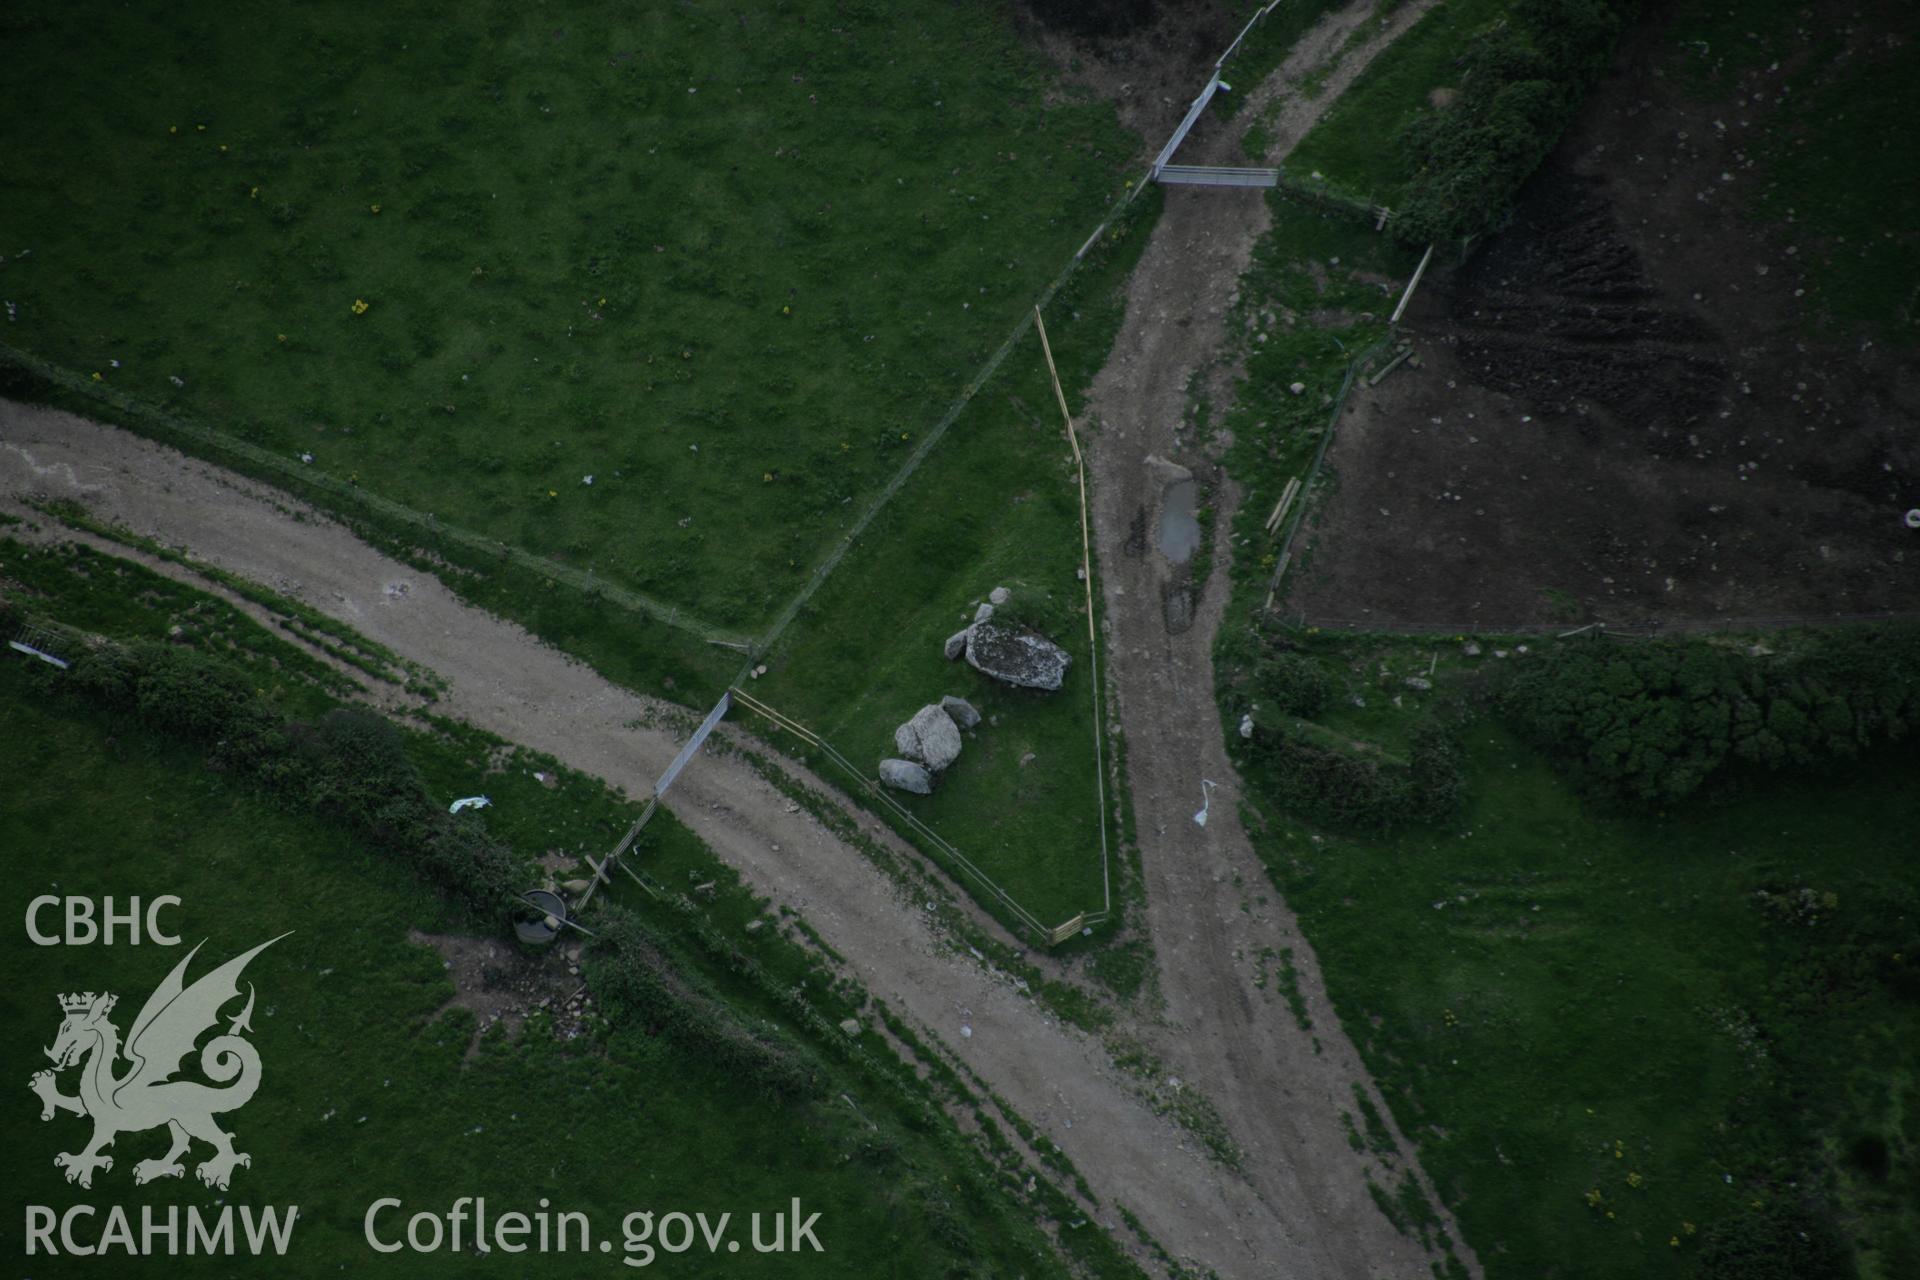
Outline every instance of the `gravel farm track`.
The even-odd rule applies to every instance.
[[[706,753],[677,783],[666,804],[764,897],[800,912],[844,959],[848,975],[921,1027],[1067,1154],[1102,1200],[1096,1216],[1126,1245],[1132,1243],[1115,1207],[1125,1206],[1178,1262],[1223,1276],[1329,1280],[1430,1277],[1435,1256],[1393,1227],[1374,1202],[1368,1175],[1385,1182],[1376,1156],[1352,1148],[1340,1118],[1359,1088],[1379,1098],[1327,1001],[1313,954],[1277,894],[1242,910],[1266,875],[1242,831],[1215,701],[1210,656],[1222,595],[1209,592],[1192,627],[1169,635],[1159,602],[1164,563],[1123,551],[1130,522],[1153,498],[1149,455],[1173,452],[1189,379],[1223,348],[1226,302],[1269,218],[1258,192],[1173,190],[1130,286],[1125,327],[1095,385],[1090,415],[1097,529],[1117,686],[1164,1009],[1119,1027],[1214,1104],[1243,1159],[1231,1170],[1151,1105],[1098,1040],[1062,1024],[1000,974],[945,938],[901,888],[732,753]],[[127,432],[56,411],[0,401],[0,509],[41,521],[25,500],[76,500],[98,518],[300,599],[438,675],[447,685],[435,708],[621,787],[658,775],[681,744],[659,705],[618,687],[512,624],[466,605],[440,582],[370,548],[339,523],[275,490]],[[1311,71],[1331,62],[1320,94],[1284,97],[1271,126],[1275,158],[1297,141],[1365,63],[1432,4],[1426,0],[1399,6],[1386,26],[1349,43],[1374,6],[1360,0],[1320,22],[1253,97],[1264,107]],[[1315,1033],[1306,1032],[1254,969],[1264,947],[1292,949]],[[787,772],[848,808],[866,831],[911,861],[916,855],[827,784],[785,759]],[[188,569],[65,530],[41,529],[42,539],[75,538],[205,587]],[[1234,138],[1201,135],[1181,158],[1229,161]],[[1202,776],[1221,784],[1204,830],[1192,823]],[[1215,565],[1230,553],[1221,518]]]

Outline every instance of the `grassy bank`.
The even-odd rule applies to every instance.
[[[295,930],[248,971],[261,990],[254,1038],[271,1073],[257,1100],[229,1119],[255,1163],[235,1176],[239,1203],[299,1203],[303,1220],[281,1272],[300,1275],[380,1266],[359,1234],[366,1203],[383,1194],[441,1212],[459,1195],[487,1195],[497,1211],[552,1203],[586,1212],[621,1253],[620,1220],[631,1210],[769,1213],[795,1195],[820,1212],[825,1254],[758,1261],[789,1274],[886,1273],[903,1250],[939,1271],[1060,1273],[1045,1235],[1020,1223],[1066,1209],[1051,1187],[1028,1193],[1011,1152],[988,1155],[958,1136],[908,1070],[870,1034],[851,1039],[834,1024],[847,1015],[873,1019],[863,991],[833,979],[818,959],[669,815],[655,817],[639,859],[663,896],[629,895],[676,982],[724,1024],[759,1028],[815,1081],[805,1095],[784,1104],[655,1020],[622,1014],[609,996],[584,1018],[558,1012],[559,999],[584,979],[551,974],[552,1002],[518,1001],[532,1015],[518,1040],[457,1007],[440,957],[409,933],[460,934],[463,922],[393,854],[206,761],[134,716],[106,713],[59,692],[58,678],[17,656],[0,666],[10,788],[0,812],[0,844],[53,869],[58,894],[180,895],[182,933],[220,956],[287,929]],[[207,598],[103,557],[6,545],[0,551],[9,603],[129,640],[155,636],[238,665],[290,714],[313,715],[331,702],[295,661],[299,651]],[[602,851],[633,817],[633,807],[590,780],[470,730],[442,724],[405,734],[405,751],[434,804],[482,790],[495,799],[484,820],[524,855]],[[40,949],[19,935],[0,952],[8,1024],[30,1029],[9,1061],[24,1080],[57,1021],[56,992],[107,988],[135,1010],[175,956],[145,948]],[[7,1122],[8,1148],[44,1156],[12,1163],[1,1182],[8,1202],[64,1206],[107,1196],[149,1150],[129,1133],[90,1193],[64,1183],[50,1156],[79,1144],[79,1120],[41,1126],[29,1105]],[[1129,1272],[1105,1234],[1080,1230],[1067,1248],[1098,1275]],[[512,991],[519,978],[513,945],[497,943],[482,989]],[[212,1193],[191,1181],[157,1184],[144,1195],[162,1204],[211,1204]],[[406,1274],[467,1274],[472,1258],[451,1253],[409,1259]],[[74,1261],[33,1259],[34,1275],[76,1274]],[[191,1262],[155,1261],[153,1273],[195,1273]],[[591,946],[586,981],[603,996]]]
[[[801,583],[821,553],[1100,218],[1131,146],[1106,107],[1052,92],[1047,70],[992,13],[930,4],[894,9],[819,3],[753,15],[706,4],[617,17],[581,4],[529,14],[509,6],[273,7],[239,16],[207,4],[140,14],[87,5],[13,7],[0,61],[17,101],[0,128],[10,200],[0,219],[9,342],[394,500],[735,627],[751,628]]]

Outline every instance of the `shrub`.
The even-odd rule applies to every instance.
[[[609,1016],[641,1026],[650,1034],[663,1034],[685,1049],[716,1062],[725,1071],[770,1097],[790,1100],[814,1091],[812,1075],[794,1049],[770,1035],[749,1030],[719,998],[695,986],[690,975],[674,965],[654,931],[635,913],[609,904],[601,915],[598,930],[584,953],[585,975]]]
[[[1332,702],[1335,692],[1334,681],[1316,661],[1304,654],[1288,652],[1267,652],[1259,658],[1253,667],[1253,682],[1258,700],[1285,714],[1307,718],[1317,716]]]
[[[300,766],[300,782],[310,806],[371,831],[378,815],[389,814],[391,805],[425,795],[424,783],[405,751],[399,731],[384,717],[361,708],[331,710],[314,723],[296,726],[294,738]]]
[[[83,654],[60,680],[59,688],[102,706],[131,713],[156,730],[209,744],[209,765],[235,773],[339,822],[399,856],[479,919],[505,922],[527,874],[507,846],[490,836],[477,817],[449,815],[429,798],[423,780],[407,755],[401,733],[380,715],[358,708],[334,709],[313,722],[289,721],[257,698],[243,673],[227,663],[193,650],[157,643],[128,646],[108,644]]]
[[[1411,246],[1475,236],[1495,227],[1523,183],[1551,151],[1577,111],[1588,89],[1605,69],[1616,39],[1638,7],[1638,0],[1520,0],[1509,17],[1476,35],[1460,58],[1460,90],[1449,106],[1424,110],[1404,126],[1396,141],[1406,154],[1414,174],[1392,222],[1393,233]]]
[[[1406,766],[1316,743],[1295,727],[1261,725],[1251,741],[1252,775],[1266,783],[1281,806],[1310,820],[1334,827],[1375,832],[1415,823],[1441,824],[1456,816],[1464,796],[1458,748],[1449,732],[1431,725],[1416,733]]]
[[[1736,760],[1771,769],[1817,765],[1848,758],[1875,743],[1903,739],[1920,716],[1920,628],[1880,627],[1803,637],[1789,656],[1748,656],[1699,641],[1664,641],[1630,648],[1601,638],[1553,649],[1509,671],[1495,701],[1522,732],[1537,743],[1574,759],[1601,788],[1644,800],[1667,801],[1685,798]]]

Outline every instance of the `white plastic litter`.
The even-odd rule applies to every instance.
[[[449,812],[456,813],[468,808],[482,808],[491,806],[491,799],[484,795],[458,799],[451,804]]]
[[[1213,781],[1202,779],[1203,795],[1203,808],[1193,816],[1194,822],[1201,827],[1205,826],[1209,816],[1211,792],[1216,785]]]

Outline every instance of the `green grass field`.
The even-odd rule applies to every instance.
[[[280,484],[351,515],[396,554],[430,548],[457,589],[633,687],[704,708],[738,670],[740,657],[581,588],[578,570],[734,636],[760,633],[796,594],[1111,206],[1135,144],[1104,106],[1052,87],[1046,67],[989,11],[816,4],[757,14],[696,5],[643,17],[412,6],[371,19],[345,5],[232,19],[205,9],[91,24],[85,8],[17,12],[1,62],[20,78],[55,51],[89,50],[84,74],[35,78],[1,166],[19,196],[0,217],[3,282],[19,313],[0,339],[100,381],[86,390],[131,395],[111,416],[165,437],[167,413],[270,451]],[[786,633],[762,693],[871,766],[879,742],[952,672],[910,664],[903,637],[944,639],[954,605],[1003,579],[1070,589],[1078,519],[1056,472],[1064,446],[1029,336]],[[1101,904],[1089,699],[1084,686],[1048,701],[983,694],[1012,724],[980,746],[923,815],[1049,920]],[[1118,324],[1117,292],[1158,207],[1141,201],[1048,309],[1069,388],[1092,376]],[[364,505],[356,489],[535,554],[518,562]],[[185,445],[257,472],[264,462],[203,439]],[[197,80],[158,70],[189,61],[206,70]],[[885,639],[872,633],[879,598],[887,600]],[[131,223],[170,234],[107,234]]]
[[[833,1021],[853,1013],[873,1021],[863,992],[834,980],[779,927],[746,933],[765,911],[687,830],[663,814],[649,827],[638,865],[669,890],[716,882],[691,915],[627,892],[683,964],[748,1020],[774,1024],[826,1076],[820,1102],[774,1103],[719,1066],[640,1025],[594,1023],[580,1039],[558,1041],[541,1013],[518,1043],[488,1033],[472,1057],[473,1016],[443,1007],[454,992],[434,951],[408,940],[409,929],[460,933],[461,922],[405,868],[322,819],[293,811],[202,763],[199,752],[60,696],[28,661],[13,655],[0,668],[9,785],[0,812],[0,846],[15,853],[17,913],[34,894],[181,896],[180,931],[217,959],[286,929],[296,930],[248,970],[261,992],[254,1036],[270,1075],[258,1098],[228,1119],[254,1160],[223,1199],[236,1204],[299,1204],[302,1218],[281,1274],[373,1270],[381,1264],[361,1240],[361,1214],[380,1195],[442,1212],[460,1194],[531,1212],[541,1197],[588,1214],[616,1252],[583,1260],[573,1274],[621,1271],[623,1215],[636,1209],[735,1212],[737,1227],[798,1195],[820,1219],[825,1253],[753,1260],[772,1274],[1060,1274],[1061,1263],[1011,1191],[1023,1181],[956,1135],[929,1107],[930,1095],[868,1034],[856,1055]],[[125,639],[166,637],[247,665],[288,714],[314,714],[330,701],[295,649],[209,597],[92,553],[28,548],[0,541],[0,572],[11,605]],[[408,734],[407,749],[436,799],[487,791],[487,824],[522,852],[603,850],[635,810],[594,782],[470,731],[447,726]],[[31,1033],[6,1049],[6,1070],[24,1084],[59,1023],[58,992],[108,988],[122,996],[121,1027],[180,953],[146,947],[37,948],[17,930],[0,949],[0,1016]],[[69,1116],[43,1126],[26,1094],[0,1125],[12,1153],[0,1192],[10,1205],[136,1202],[126,1178],[159,1135],[126,1136],[91,1192],[64,1183],[51,1155],[78,1147],[84,1124]],[[1095,1274],[1128,1274],[1104,1234],[1075,1231],[1068,1247]],[[142,1189],[138,1202],[211,1206],[216,1194],[191,1182]],[[407,1258],[404,1274],[472,1274],[471,1255]],[[232,1263],[194,1266],[169,1258],[124,1274],[228,1274]],[[827,1030],[814,1031],[773,994],[801,990]],[[100,1262],[33,1258],[33,1276],[79,1274]],[[697,1275],[728,1263],[662,1255],[660,1260]]]
[[[1079,500],[1072,458],[1037,337],[1031,333],[1014,349],[991,388],[973,402],[946,442],[909,481],[812,602],[751,692],[816,731],[863,769],[894,753],[892,730],[924,705],[948,693],[970,699],[986,718],[932,797],[898,797],[1048,926],[1104,905],[1084,585],[1075,575],[1081,556]],[[1124,281],[1149,236],[1159,204],[1149,193],[1055,298],[1048,323],[1049,339],[1075,414],[1122,321]],[[942,654],[943,641],[972,619],[975,605],[1001,584],[1014,593],[1012,608],[1031,616],[1073,659],[1062,690],[1046,693],[1009,688]],[[1095,427],[1079,416],[1082,438]]]
[[[932,4],[899,7],[813,3],[752,12],[705,4],[619,15],[579,4],[530,12],[504,5],[185,7],[143,13],[85,4],[10,7],[0,61],[13,101],[0,127],[5,296],[19,308],[4,340],[123,389],[413,507],[655,596],[717,624],[751,629],[797,589],[830,544],[1100,219],[1133,147],[1107,107],[1053,92],[1043,68],[992,12]]]
[[[1840,1277],[1790,1253],[1801,1230],[1850,1241],[1861,1278],[1893,1280],[1920,1266],[1920,1012],[1908,958],[1920,950],[1920,880],[1908,834],[1920,817],[1913,745],[1888,747],[1824,774],[1736,777],[1667,811],[1642,811],[1583,789],[1502,725],[1482,697],[1508,666],[1553,641],[1480,639],[1482,655],[1467,657],[1459,637],[1349,637],[1290,631],[1282,641],[1324,673],[1330,696],[1307,728],[1315,741],[1388,761],[1402,759],[1421,726],[1449,724],[1464,746],[1465,810],[1451,823],[1374,836],[1305,822],[1287,809],[1266,769],[1236,738],[1256,846],[1315,949],[1336,1008],[1490,1277]],[[1224,632],[1218,656],[1223,712],[1232,719],[1258,699],[1251,630]],[[1410,1233],[1429,1229],[1432,1215],[1405,1180],[1406,1153],[1375,1139],[1390,1160],[1378,1184]],[[1713,1260],[1741,1252],[1776,1269],[1729,1269]],[[1231,617],[1251,607],[1255,584],[1242,582]],[[1357,1144],[1369,1130],[1363,1110],[1354,1111]]]
[[[1534,754],[1490,723],[1468,727],[1470,806],[1458,830],[1365,841],[1305,829],[1264,807],[1263,852],[1322,960],[1334,999],[1490,1276],[1688,1276],[1705,1241],[1778,1204],[1831,1196],[1870,1276],[1900,1277],[1920,1263],[1914,1153],[1920,1142],[1920,1011],[1874,976],[1913,939],[1920,887],[1906,834],[1920,818],[1911,750],[1887,755],[1836,779],[1789,782],[1661,818],[1597,812]],[[1805,889],[1827,907],[1806,921],[1762,899]],[[1877,1142],[1893,1151],[1890,1170],[1851,1157]],[[1359,642],[1327,650],[1371,663],[1382,654]]]

